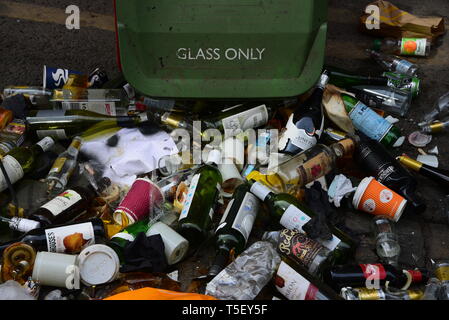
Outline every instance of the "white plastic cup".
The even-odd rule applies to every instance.
[[[169,265],[175,264],[181,260],[186,254],[188,250],[189,244],[187,240],[174,230],[165,224],[161,222],[157,222],[147,231],[146,236],[148,237],[153,235],[160,234],[164,244],[165,250],[165,254]]]
[[[77,263],[79,267],[81,282],[88,286],[104,284],[112,281],[116,279],[119,273],[120,263],[119,259],[115,251],[108,246],[100,244],[92,245],[81,251],[77,258]]]
[[[79,270],[76,261],[78,256],[59,253],[45,252],[37,252],[32,275],[32,280],[37,281],[42,285],[48,286],[61,287],[69,289],[80,289],[80,279]]]

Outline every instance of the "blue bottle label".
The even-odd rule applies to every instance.
[[[392,127],[392,124],[383,118],[379,115],[373,110],[364,104],[359,101],[349,115],[355,127],[369,137],[377,141],[381,141]]]

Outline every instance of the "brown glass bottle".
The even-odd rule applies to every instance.
[[[92,187],[86,187],[76,186],[63,192],[42,206],[29,216],[29,218],[40,222],[42,227],[48,226],[54,224],[63,224],[71,221],[83,213],[87,210],[91,201],[96,195]]]

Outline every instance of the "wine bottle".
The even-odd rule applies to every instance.
[[[298,106],[290,117],[283,132],[280,137],[279,144],[279,148],[280,152],[292,155],[295,155],[316,145],[322,134],[324,125],[324,118],[322,105],[322,101],[325,88],[329,80],[329,76],[326,70],[321,76],[312,94],[305,102],[298,105]]]
[[[55,224],[60,224],[67,223],[74,219],[86,211],[89,207],[90,203],[96,194],[92,187],[89,184],[87,187],[77,186],[71,188],[63,192],[48,202],[32,213],[28,218],[41,222],[42,226],[47,226]]]
[[[418,71],[418,66],[406,60],[396,56],[377,52],[373,50],[367,50],[367,54],[377,62],[381,67],[387,71],[391,71],[392,72],[406,75],[411,77],[415,77]]]
[[[87,130],[97,125],[99,129],[107,129],[117,127],[126,127],[124,128],[136,127],[144,123],[149,121],[148,115],[144,113],[134,117],[120,116],[117,117],[104,115],[85,110],[42,110],[36,113],[32,113],[26,118],[28,125],[28,129],[32,132],[39,138],[46,136],[50,136],[55,139],[59,140],[70,139],[83,134]]]
[[[89,245],[95,244],[96,238],[98,239],[105,238],[106,232],[104,224],[101,219],[94,219],[81,223],[73,223],[55,226],[44,227],[32,230],[26,233],[19,238],[15,240],[0,244],[0,254],[10,245],[17,242],[23,242],[30,245],[38,251],[46,251],[59,253],[76,254]]]
[[[354,155],[356,161],[366,173],[368,176],[372,176],[382,184],[395,191],[407,199],[409,204],[406,208],[410,208],[417,213],[421,213],[425,211],[426,205],[421,198],[417,196],[415,192],[417,187],[417,183],[413,176],[403,167],[396,160],[383,145],[376,141],[371,139],[359,131],[358,134],[360,140]]]
[[[442,169],[438,168],[435,168],[405,156],[399,156],[398,159],[400,163],[416,172],[437,182],[440,186],[449,187],[449,170]]]
[[[348,287],[341,290],[341,296],[346,300],[421,300],[424,294],[423,290],[407,290],[395,292],[388,292],[382,289],[377,289],[357,288],[353,289]]]
[[[76,167],[77,163],[78,154],[81,146],[82,140],[80,137],[75,137],[72,142],[69,146],[67,150],[60,154],[53,164],[46,178],[47,187],[47,191],[52,195],[58,194],[62,192],[65,188]]]
[[[400,270],[390,265],[376,264],[360,264],[358,265],[345,265],[333,266],[323,272],[323,277],[325,282],[334,289],[339,290],[344,287],[360,288],[367,287],[367,283],[375,285],[377,281],[379,286],[383,286],[389,281],[389,287],[400,289],[407,285],[410,277],[412,283],[418,283],[427,282],[428,278],[427,274],[419,270]]]
[[[357,137],[352,138],[347,138],[337,142],[329,146],[318,144],[311,148],[275,166],[267,172],[270,179],[266,179],[273,181],[282,181],[285,189],[290,194],[289,190],[293,189],[297,187],[302,187],[328,174],[337,167],[337,160],[346,156],[350,156],[354,151],[357,141]]]
[[[54,105],[55,109],[70,110],[85,110],[94,112],[105,115],[114,116],[123,116],[127,115],[130,101],[124,89],[93,89],[65,88],[63,89],[55,89],[51,101]]]
[[[330,78],[329,83],[341,88],[347,88],[355,86],[365,86],[369,85],[378,86],[386,86],[394,89],[398,89],[408,93],[411,93],[413,97],[417,97],[419,95],[420,87],[420,79],[416,77],[411,77],[391,72],[385,72],[379,76],[353,74],[353,73],[333,67],[326,66],[325,68],[329,71]]]
[[[2,161],[11,183],[13,184],[22,179],[24,175],[30,172],[35,168],[36,164],[36,160],[39,155],[45,152],[51,148],[54,144],[54,140],[49,137],[45,137],[40,141],[36,144],[30,147],[16,147],[6,154]],[[6,179],[1,171],[0,174],[0,193],[8,188]]]
[[[388,147],[395,145],[395,144],[401,136],[400,129],[395,126],[383,118],[370,108],[350,95],[342,94],[342,98],[346,109],[354,125],[357,129],[373,139],[380,142],[384,145]]]
[[[17,95],[22,94],[29,102],[33,107],[40,108],[47,108],[51,107],[50,101],[53,91],[42,87],[26,86],[9,86],[4,88],[3,94],[5,98],[7,98],[17,94]]]
[[[221,160],[221,153],[217,150],[213,150],[209,152],[207,163],[196,171],[190,183],[189,189],[181,212],[179,217],[177,230],[181,235],[187,239],[192,247],[196,246],[207,237],[207,234],[211,225],[215,207],[219,194],[219,189],[222,183],[222,177],[217,165]]]
[[[380,51],[389,54],[401,55],[410,56],[420,56],[422,57],[430,55],[431,47],[431,43],[428,39],[424,38],[405,38],[397,39],[388,37],[388,38],[374,40],[373,45],[373,49],[376,51]]]
[[[274,283],[276,288],[283,296],[289,300],[344,300],[339,295],[325,284],[310,275],[304,267],[295,263],[290,259],[283,257],[282,260],[274,277]]]
[[[226,265],[229,260],[231,251],[234,250],[234,254],[238,255],[244,250],[250,234],[259,209],[260,201],[251,193],[249,184],[241,184],[235,191],[232,198],[228,204],[221,220],[215,232],[215,244],[216,256],[212,266],[209,268],[209,275],[214,276],[218,274]]]
[[[264,202],[274,222],[281,225],[285,228],[293,230],[295,229],[303,233],[304,233],[302,227],[315,216],[315,213],[301,203],[292,195],[284,193],[276,194],[261,183],[253,180],[249,182],[251,185],[251,192]],[[334,237],[330,240],[317,239],[318,242],[328,249],[333,252],[335,259],[339,263],[348,259],[354,249],[353,241],[343,232],[334,226],[330,226]]]
[[[355,94],[356,98],[364,102],[367,106],[380,109],[390,113],[404,117],[408,112],[411,105],[412,96],[410,93],[406,93],[400,90],[387,87],[377,86],[354,86],[347,89],[349,91]]]

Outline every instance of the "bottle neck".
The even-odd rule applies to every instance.
[[[215,276],[221,272],[226,266],[229,260],[229,255],[230,253],[228,249],[224,248],[220,248],[217,252],[213,263],[209,270],[208,276]]]

